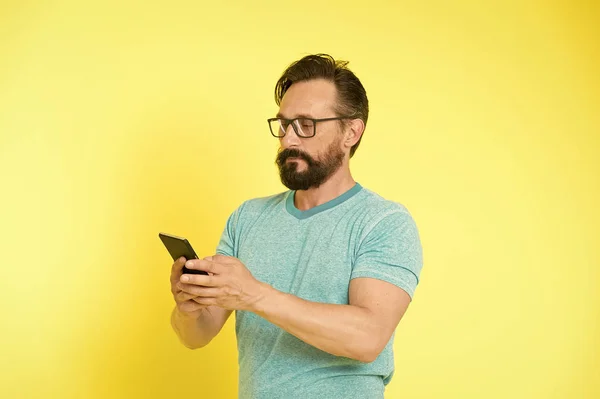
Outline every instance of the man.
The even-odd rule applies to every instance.
[[[422,266],[422,250],[416,225],[405,206],[383,198],[354,181],[349,170],[349,160],[360,143],[368,117],[368,100],[361,82],[347,67],[347,62],[336,61],[328,55],[318,54],[305,57],[289,66],[276,85],[275,94],[279,111],[276,118],[269,119],[270,133],[279,139],[281,147],[276,158],[282,183],[290,190],[272,196],[245,201],[229,217],[215,255],[199,260],[179,260],[173,264],[171,277],[172,291],[177,304],[172,315],[172,325],[182,342],[189,348],[202,348],[215,338],[234,309],[239,353],[239,398],[332,398],[381,398],[394,372],[393,341],[395,329],[411,301]],[[209,275],[181,274],[184,263],[188,268],[207,271]]]

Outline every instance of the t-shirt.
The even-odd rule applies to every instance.
[[[351,189],[334,199],[305,211],[298,210],[294,204],[295,190],[290,190],[275,195],[244,201],[229,217],[217,249],[217,253],[238,258],[248,268],[255,278],[270,285],[277,290],[311,301],[333,304],[349,304],[349,282],[356,277],[368,277],[383,280],[398,286],[413,297],[422,266],[422,249],[416,224],[404,205],[386,199],[356,183]],[[236,311],[235,315],[239,368],[239,399],[292,399],[383,398],[384,389],[394,374],[393,334],[386,346],[375,361],[368,363],[330,354],[306,343],[251,311]]]

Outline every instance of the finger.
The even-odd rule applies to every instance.
[[[224,270],[222,265],[216,262],[204,259],[194,259],[186,262],[185,265],[187,268],[192,269],[205,271],[214,274],[222,274]]]
[[[171,291],[174,296],[175,296],[181,292],[182,292],[181,287],[181,283],[178,281],[173,281],[172,279],[171,286]]]
[[[208,305],[204,305],[191,300],[178,304],[178,308],[182,311],[184,312],[191,313],[197,311],[206,307]]]
[[[196,285],[186,284],[180,283],[181,288],[182,292],[195,296],[206,296],[208,295],[204,294],[205,290],[209,289],[218,291],[220,289],[214,288],[209,288]]]
[[[220,288],[200,288],[195,292],[194,301],[198,298],[204,298],[213,297],[213,298],[221,295],[222,291]]]
[[[191,300],[196,297],[195,296],[195,295],[182,291],[181,291],[175,295],[175,301],[178,303],[182,303],[186,301]]]
[[[212,297],[197,297],[193,299],[193,302],[197,303],[199,305],[206,306],[210,306],[217,305],[217,299]]]
[[[218,263],[226,264],[228,263],[232,263],[237,261],[237,258],[219,254],[215,254],[215,255],[204,258],[204,259]]]
[[[171,276],[176,278],[178,279],[182,272],[182,270],[186,260],[185,257],[179,257],[172,265]]]
[[[181,278],[178,280],[184,284],[188,284],[202,286],[206,286],[211,287],[219,285],[219,278],[215,275],[203,275],[189,274],[185,274],[179,277]]]

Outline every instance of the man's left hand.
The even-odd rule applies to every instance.
[[[180,279],[179,288],[183,291],[196,296],[193,300],[200,304],[217,306],[230,310],[241,310],[252,311],[255,305],[265,295],[266,285],[253,277],[251,273],[239,259],[222,255],[215,255],[205,258],[188,260],[185,264],[186,268],[206,271],[210,275],[190,274],[183,274]]]

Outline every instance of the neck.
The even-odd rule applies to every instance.
[[[352,177],[347,163],[345,163],[324,183],[317,188],[311,188],[307,190],[298,190],[295,195],[294,204],[298,210],[304,211],[323,204],[336,198],[352,188],[356,183]]]

